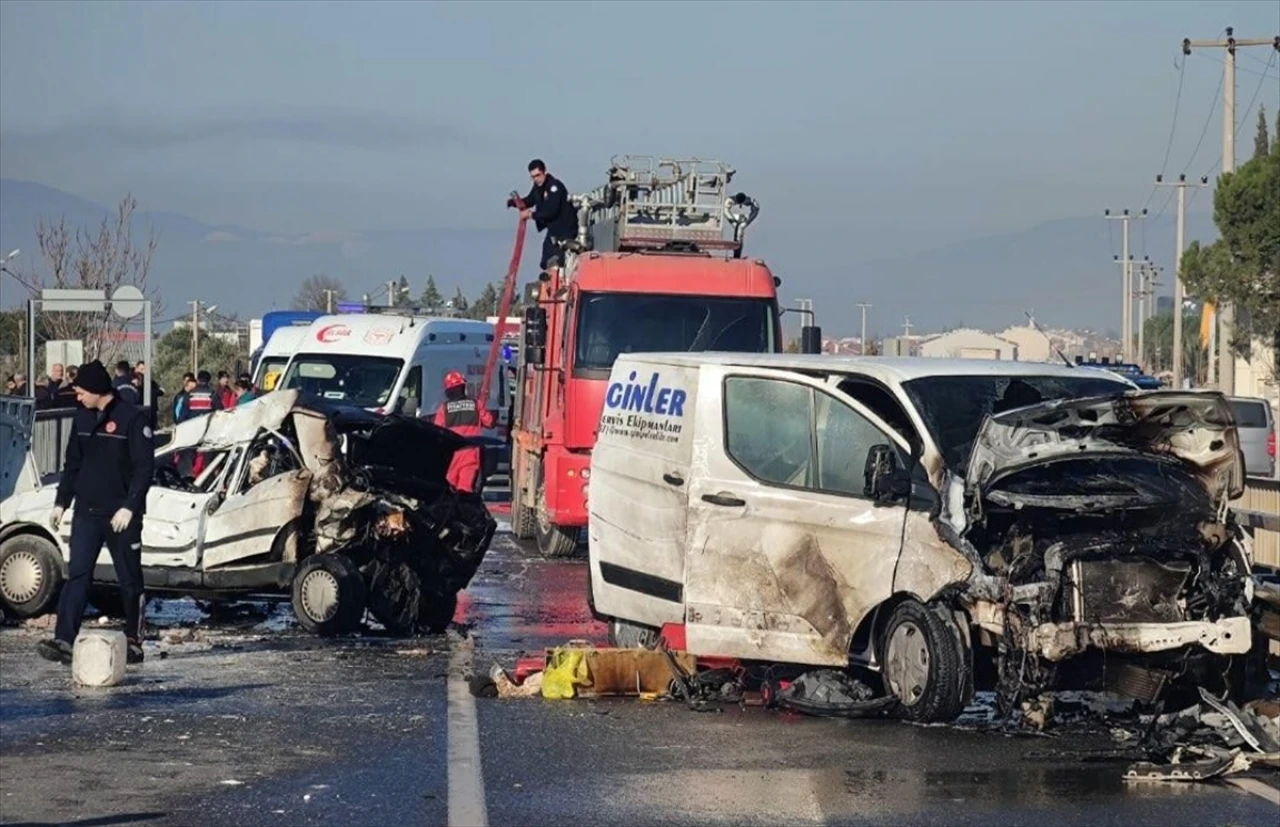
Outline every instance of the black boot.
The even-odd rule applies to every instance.
[[[38,654],[45,659],[65,665],[71,665],[73,648],[70,644],[55,638],[39,642],[37,646]]]

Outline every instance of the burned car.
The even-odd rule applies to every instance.
[[[367,609],[393,633],[440,632],[452,619],[459,591],[468,585],[490,544],[496,525],[479,495],[458,492],[445,482],[449,460],[468,441],[426,421],[400,416],[385,416],[282,390],[230,410],[183,422],[156,455],[156,479],[148,495],[142,535],[144,580],[149,594],[188,594],[205,597],[290,594],[297,619],[305,629],[326,635],[351,631],[360,625]],[[65,571],[71,519],[65,519],[57,536],[45,524],[56,490],[29,482],[0,504],[0,597],[15,614],[29,617],[52,609]],[[108,552],[104,548],[95,572],[95,584],[115,581]]]
[[[769,662],[845,667],[852,664],[877,670],[903,717],[927,721],[950,721],[964,709],[978,683],[992,685],[1007,708],[1026,696],[1059,686],[1098,686],[1149,699],[1178,680],[1236,692],[1251,645],[1251,543],[1227,505],[1244,490],[1243,463],[1230,410],[1221,394],[1138,390],[1121,377],[1064,366],[972,360],[735,355],[643,354],[620,358],[611,377],[591,469],[589,543],[590,599],[621,645],[651,644],[665,624],[682,624],[690,652]]]

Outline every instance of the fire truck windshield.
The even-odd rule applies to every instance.
[[[774,302],[765,298],[607,293],[582,293],[579,302],[573,375],[588,378],[605,378],[619,354],[642,352],[694,352],[715,351],[761,353],[774,351],[777,335]]]

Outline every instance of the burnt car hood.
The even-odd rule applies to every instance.
[[[1051,401],[987,417],[976,436],[966,472],[966,494],[984,497],[1004,478],[1026,469],[1069,459],[1115,456],[1141,456],[1178,460],[1200,481],[1215,504],[1241,496],[1244,488],[1244,465],[1237,432],[1226,398],[1217,393],[1170,391],[1138,391],[1112,396]]]

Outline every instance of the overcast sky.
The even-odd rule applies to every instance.
[[[338,231],[428,226],[506,226],[506,191],[527,185],[525,162],[538,155],[575,190],[597,186],[612,153],[720,156],[741,170],[737,183],[760,198],[773,228],[828,228],[869,256],[885,255],[1124,205],[1141,206],[1164,157],[1178,84],[1181,38],[1215,38],[1230,24],[1240,37],[1280,32],[1280,2],[869,3],[495,2],[440,3],[90,2],[4,0],[0,5],[0,175],[52,185],[109,205],[130,189],[146,209],[179,212],[208,223],[232,223],[281,232]],[[1221,82],[1221,54],[1196,54],[1188,58],[1168,172],[1175,175],[1191,160]],[[1280,60],[1267,49],[1249,49],[1240,57],[1239,102],[1242,112],[1256,90],[1273,115],[1280,100]],[[1216,118],[1188,170],[1196,176],[1214,168],[1222,144]],[[1252,150],[1253,116],[1238,141],[1242,160]]]

